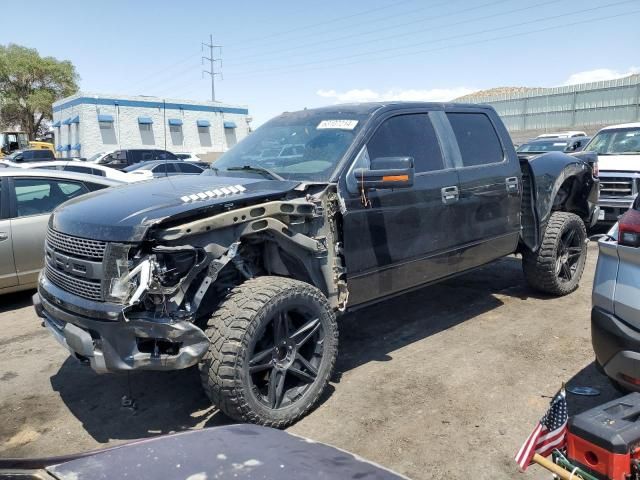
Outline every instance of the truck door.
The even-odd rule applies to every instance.
[[[450,263],[452,248],[456,245],[454,220],[451,216],[451,206],[455,203],[458,179],[455,169],[445,161],[428,112],[423,113],[398,114],[383,121],[366,144],[358,158],[365,152],[370,160],[385,157],[413,157],[415,167],[414,186],[407,188],[369,190],[363,195],[353,192],[345,198],[346,212],[343,217],[343,229],[346,262],[348,274],[349,304],[353,305],[377,299],[446,276],[456,270]],[[353,175],[351,168],[346,175]]]
[[[11,224],[8,218],[8,203],[7,184],[6,179],[0,179],[0,289],[14,286],[18,284],[12,246]]]
[[[460,223],[455,233],[461,244],[458,266],[461,272],[514,252],[518,241],[520,229],[521,194],[522,182],[520,166],[517,158],[513,152],[505,149],[496,130],[496,125],[486,113],[475,111],[455,111],[446,113],[456,141],[460,156],[458,171],[460,186],[460,200],[455,206]],[[503,138],[508,138],[507,132],[503,129]]]

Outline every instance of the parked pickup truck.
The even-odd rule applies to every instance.
[[[339,105],[283,114],[262,126],[215,162],[203,175],[166,178],[124,186],[65,203],[52,214],[46,248],[46,265],[34,300],[36,311],[54,336],[79,360],[99,372],[181,369],[198,364],[205,391],[213,403],[232,418],[281,428],[304,416],[318,401],[331,375],[338,351],[337,315],[461,273],[515,252],[522,253],[525,277],[534,289],[561,296],[576,290],[586,261],[586,225],[594,224],[599,182],[594,176],[595,154],[550,153],[519,160],[504,125],[491,107],[455,104],[407,103]],[[260,155],[276,143],[305,146],[297,158]]]
[[[618,218],[630,208],[636,196],[640,190],[640,122],[605,127],[597,133],[585,148],[585,151],[592,151],[598,153],[601,184],[600,199],[599,203],[600,209],[599,220],[603,223],[614,224]]]

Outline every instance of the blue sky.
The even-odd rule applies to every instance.
[[[224,78],[216,83],[217,100],[248,105],[256,125],[283,111],[347,101],[393,99],[446,100],[474,90],[500,86],[552,86],[614,77],[637,71],[640,67],[639,40],[640,0],[444,0],[202,1],[195,0],[151,1],[32,1],[20,3],[19,19],[43,19],[23,29],[14,25],[0,30],[0,44],[12,42],[38,49],[41,54],[70,60],[77,66],[82,91],[119,94],[139,94],[203,100],[210,98],[210,80],[201,76],[201,44],[213,32],[214,42],[224,45],[222,52]]]

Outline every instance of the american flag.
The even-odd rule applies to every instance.
[[[566,443],[566,439],[568,415],[565,391],[563,387],[552,399],[549,410],[547,412],[538,423],[518,452],[515,459],[522,471],[526,470],[531,463],[533,456],[537,453],[542,456],[547,456],[555,449],[562,449]]]

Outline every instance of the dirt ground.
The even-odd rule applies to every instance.
[[[551,478],[536,466],[523,475],[517,473],[512,458],[563,381],[571,385],[589,385],[601,389],[600,397],[568,397],[570,415],[619,395],[594,368],[589,325],[590,295],[598,246],[589,245],[589,259],[579,291],[563,298],[544,298],[532,292],[524,283],[519,259],[511,257],[455,279],[408,294],[344,317],[340,325],[340,354],[334,379],[319,408],[289,430],[296,433],[343,448],[415,479],[464,479]],[[200,388],[196,370],[165,373],[143,372],[130,375],[130,385],[139,407],[137,412],[121,408],[120,398],[128,391],[127,375],[97,375],[72,360],[39,323],[30,304],[30,292],[0,297],[0,456],[38,456],[70,453],[176,431],[220,425],[230,421],[209,405]]]

